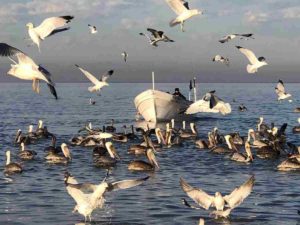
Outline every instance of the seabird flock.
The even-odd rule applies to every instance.
[[[198,149],[207,149],[210,153],[229,155],[231,160],[244,164],[249,164],[256,160],[254,156],[263,159],[273,159],[287,152],[285,145],[290,148],[286,159],[277,166],[278,170],[288,171],[293,170],[300,170],[300,147],[286,141],[285,131],[288,124],[277,127],[273,124],[269,125],[265,124],[261,116],[256,130],[249,129],[247,138],[241,137],[238,132],[222,135],[216,127],[207,134],[207,139],[198,139],[198,132],[194,123],[190,123],[190,129],[186,129],[186,121],[182,122],[182,128],[176,129],[173,120],[166,124],[166,129],[145,129],[131,127],[131,132],[127,132],[127,127],[123,126],[125,132],[117,133],[112,119],[112,125],[99,128],[94,128],[91,123],[78,131],[77,135],[73,136],[68,142],[56,146],[56,136],[48,131],[47,127],[43,125],[43,121],[39,120],[37,128],[34,132],[33,125],[29,125],[28,133],[23,133],[19,128],[14,141],[21,149],[17,155],[21,160],[34,160],[40,153],[30,150],[26,147],[43,140],[51,138],[51,145],[44,148],[44,158],[47,163],[67,165],[73,161],[70,146],[94,147],[92,155],[95,168],[112,168],[122,159],[114,146],[114,142],[124,143],[132,142],[127,154],[138,156],[144,156],[149,161],[137,160],[131,161],[127,167],[129,171],[152,172],[158,172],[161,168],[156,157],[159,152],[176,146],[180,146],[187,141],[192,141]],[[66,191],[74,200],[76,204],[73,211],[83,215],[86,221],[91,219],[93,211],[104,206],[105,200],[105,195],[112,191],[131,188],[144,184],[150,176],[140,178],[113,182],[108,182],[109,169],[106,177],[97,183],[80,183],[67,171],[64,176],[64,182]],[[252,192],[255,182],[255,176],[253,175],[240,186],[236,188],[228,195],[222,195],[219,191],[212,196],[199,188],[195,188],[182,178],[178,180],[183,192],[201,207],[191,205],[186,199],[182,199],[183,204],[189,208],[206,210],[214,208],[210,215],[216,218],[228,218],[232,210],[239,206]],[[52,95],[58,100],[55,84],[52,80],[51,74],[22,51],[6,43],[0,43],[0,55],[7,58],[13,62],[8,74],[23,80],[32,80],[32,90],[38,94],[40,90],[40,81],[45,81]],[[41,53],[41,43],[46,38],[57,33],[69,30],[71,27],[66,27],[74,17],[70,15],[46,18],[39,26],[34,27],[32,23],[27,24],[29,37]],[[170,7],[178,15],[168,24],[172,27],[180,24],[181,31],[184,32],[184,23],[192,17],[203,14],[203,10],[190,9],[188,2],[183,0],[165,0]],[[113,74],[115,70],[110,70],[100,76],[95,76],[76,64],[75,65],[93,84],[87,91],[99,93],[104,86],[109,86],[107,81]],[[235,46],[241,53],[246,56],[250,63],[246,68],[248,73],[257,73],[259,68],[268,64],[265,57],[256,57],[252,51],[240,46]],[[141,33],[148,41],[151,46],[158,47],[158,43],[169,42],[175,42],[162,31],[151,28],[146,29],[151,34]],[[6,163],[4,167],[4,174],[8,176],[26,171],[21,163],[11,162],[11,150],[5,151]],[[223,44],[237,38],[246,40],[254,39],[252,32],[247,34],[228,34],[218,41]],[[291,100],[292,95],[286,92],[283,81],[279,80],[275,90],[279,101],[287,99]],[[210,98],[210,109],[226,104],[215,95],[215,91],[210,91],[203,99]],[[217,55],[211,60],[229,66],[229,58]],[[91,35],[98,32],[96,26],[88,24]],[[126,64],[128,58],[128,54],[125,50],[121,55]],[[293,127],[293,133],[300,133],[300,126]],[[240,108],[241,113],[248,110],[243,104]],[[200,218],[199,224],[204,225],[204,219]],[[90,98],[90,104],[95,105],[95,101]],[[245,153],[241,153],[241,149],[245,149]],[[250,149],[256,149],[255,153]],[[223,110],[229,109],[230,105]],[[300,112],[300,108],[295,111]]]

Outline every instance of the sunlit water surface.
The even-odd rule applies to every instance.
[[[197,224],[200,217],[205,218],[207,224],[230,224],[234,225],[253,224],[300,224],[300,217],[296,212],[300,207],[300,172],[278,172],[275,167],[282,161],[283,157],[273,161],[256,159],[253,164],[242,165],[232,161],[225,156],[211,154],[207,151],[196,149],[193,141],[187,141],[182,148],[171,148],[156,154],[160,165],[160,170],[154,173],[146,183],[139,187],[107,194],[106,208],[93,212],[93,224],[171,224]],[[43,86],[39,96],[31,92],[31,84],[0,84],[0,146],[1,150],[0,165],[5,165],[5,150],[11,149],[13,161],[20,161],[16,156],[18,149],[12,142],[17,129],[27,130],[28,124],[35,124],[41,118],[50,131],[58,136],[58,144],[68,141],[79,129],[89,122],[96,126],[108,125],[111,118],[115,118],[116,126],[120,131],[123,124],[130,125],[135,122],[135,111],[133,100],[136,95],[151,86],[150,84],[113,84],[103,89],[102,96],[93,96],[97,102],[94,106],[87,104],[91,95],[87,90],[88,84],[57,84],[57,91],[60,98],[56,102],[48,92],[47,87]],[[93,166],[91,148],[71,147],[73,162],[66,166],[49,165],[45,162],[43,149],[50,144],[50,140],[42,140],[35,144],[27,147],[39,153],[36,161],[22,162],[24,172],[7,180],[3,174],[0,177],[0,224],[75,224],[83,222],[83,216],[71,213],[76,202],[66,193],[63,181],[63,173],[68,170],[81,182],[101,182],[107,171]],[[199,97],[207,91],[215,89],[219,97],[231,103],[233,109],[232,114],[225,117],[220,115],[200,115],[196,123],[200,137],[205,137],[208,131],[217,126],[222,133],[237,131],[246,136],[248,128],[255,128],[259,116],[263,116],[268,123],[273,122],[278,126],[287,121],[289,125],[287,129],[288,140],[300,145],[299,136],[291,134],[291,128],[297,124],[298,114],[292,110],[299,105],[299,84],[287,84],[288,89],[294,98],[294,102],[277,102],[273,84],[201,84],[199,88]],[[200,187],[212,194],[216,191],[227,193],[245,181],[254,173],[256,177],[256,183],[253,192],[240,207],[233,210],[230,220],[216,221],[209,217],[209,212],[202,210],[193,210],[181,205],[181,198],[188,198],[179,186],[179,178],[183,177],[192,185]],[[122,159],[111,172],[109,181],[147,176],[145,173],[133,173],[127,170],[127,165],[134,157],[126,153],[131,143],[115,145]],[[187,94],[187,84],[156,84],[157,88],[166,91],[173,91],[175,87],[180,87],[183,93]],[[239,103],[244,103],[249,111],[242,113],[237,110]]]

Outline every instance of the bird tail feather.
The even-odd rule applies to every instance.
[[[247,67],[247,72],[250,73],[256,73],[257,72],[257,68],[252,65],[248,64]]]
[[[170,27],[173,27],[181,23],[176,19],[178,18],[171,20],[169,24]]]

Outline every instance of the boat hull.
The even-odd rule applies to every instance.
[[[154,123],[162,121],[168,121],[172,119],[182,119],[182,117],[188,117],[182,113],[191,103],[183,98],[174,96],[168,93],[156,90],[149,89],[141,93],[135,98],[134,103],[136,108],[146,121],[150,122],[154,122]]]

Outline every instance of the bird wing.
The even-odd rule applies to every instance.
[[[251,192],[252,191],[255,180],[255,176],[251,176],[246,182],[239,187],[235,188],[231,193],[231,194],[224,196],[224,200],[227,202],[228,206],[232,209],[240,205],[244,200],[244,199],[248,197]]]
[[[48,81],[50,83],[47,83],[47,87],[48,86],[51,93],[57,100],[58,98],[57,93],[55,88],[55,84],[52,82],[51,77],[51,73],[45,69],[45,68],[40,65],[39,65],[38,69],[45,77]]]
[[[38,68],[38,67],[34,61],[28,56],[20,50],[5,43],[0,43],[0,55],[3,56],[7,57],[16,56],[18,59],[19,64],[31,64],[33,67]]]
[[[236,46],[242,54],[244,54],[248,59],[252,65],[253,65],[259,62],[257,58],[254,53],[250,50],[239,46]]]
[[[102,82],[106,82],[107,80],[114,72],[113,70],[109,70],[107,73],[102,75],[101,80]]]
[[[146,176],[148,177],[137,179],[127,180],[117,181],[119,182],[114,182],[109,184],[109,188],[108,191],[116,191],[118,190],[131,188],[137,186],[141,184],[149,178],[149,176]]]
[[[151,32],[152,35],[156,38],[160,38],[161,37],[160,33],[161,34],[160,32],[156,30],[151,28],[147,28],[147,31]]]
[[[180,184],[184,192],[186,192],[187,195],[198,204],[205,209],[208,210],[209,208],[213,203],[214,197],[207,194],[207,193],[200,189],[197,189],[191,186],[185,181],[181,178],[180,179]]]
[[[181,0],[166,0],[166,1],[173,11],[178,15],[179,15],[189,10],[184,6],[184,5]]]
[[[38,27],[34,28],[35,31],[39,34],[40,38],[44,39],[45,38],[51,34],[55,29],[60,28],[64,26],[74,18],[71,16],[62,16],[60,17],[51,17],[44,20]]]
[[[88,199],[86,195],[79,189],[75,186],[71,184],[67,184],[66,187],[68,194],[74,199],[78,206],[79,205],[80,205],[88,203]]]
[[[94,192],[91,194],[90,199],[92,205],[97,204],[97,203],[103,196],[107,189],[108,185],[106,182],[103,182],[98,185],[96,185]]]
[[[76,68],[77,66],[78,68],[91,82],[96,85],[100,83],[101,82],[92,75],[92,74],[78,66],[79,65],[75,64]]]
[[[282,80],[279,80],[277,86],[277,90],[281,92],[285,93],[285,88]]]

